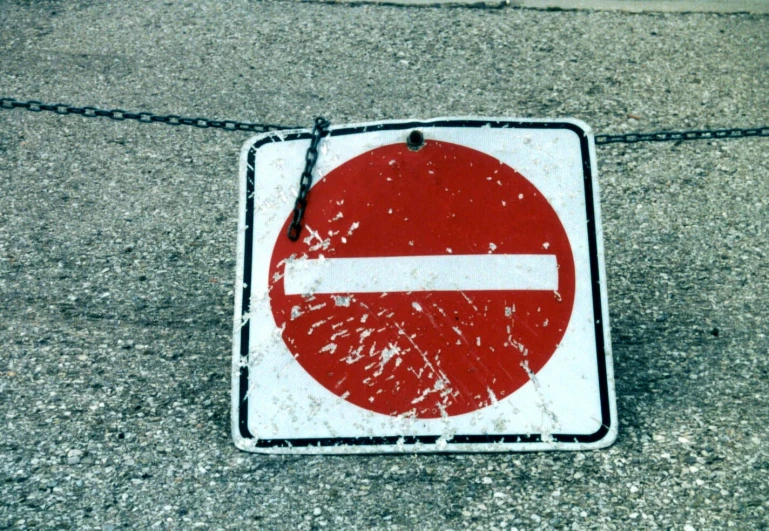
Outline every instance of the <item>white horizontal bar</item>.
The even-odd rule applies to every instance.
[[[471,291],[558,290],[557,262],[555,255],[519,255],[485,254],[481,255],[455,255],[355,258],[304,259],[288,260],[285,267],[284,286],[286,295],[305,294],[441,291]]]

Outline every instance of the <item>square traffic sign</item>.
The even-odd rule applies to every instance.
[[[333,127],[322,140],[299,240],[286,237],[311,135],[307,130],[264,134],[249,140],[242,151],[233,363],[233,436],[239,449],[268,453],[329,453],[511,451],[589,449],[611,445],[617,433],[602,240],[593,137],[588,127],[577,121],[448,118],[425,121],[397,121]]]

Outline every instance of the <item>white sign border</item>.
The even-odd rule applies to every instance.
[[[440,435],[422,436],[289,439],[256,439],[248,428],[249,385],[248,352],[249,323],[243,324],[250,300],[252,248],[249,232],[254,230],[245,223],[253,214],[253,195],[255,178],[254,157],[259,147],[269,143],[310,139],[311,132],[305,129],[262,134],[248,140],[242,148],[240,166],[240,193],[235,292],[235,312],[233,346],[232,395],[232,434],[237,447],[246,451],[274,454],[358,454],[381,453],[490,452],[560,450],[583,450],[603,448],[612,444],[617,438],[617,422],[602,230],[593,134],[589,126],[575,119],[543,120],[475,117],[471,118],[450,117],[428,120],[399,120],[338,126],[330,128],[329,137],[383,130],[427,129],[441,127],[540,129],[565,129],[573,131],[579,138],[582,155],[589,247],[599,387],[601,406],[601,425],[593,435],[552,434],[456,435],[449,439]]]

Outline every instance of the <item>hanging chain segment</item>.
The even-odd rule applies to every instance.
[[[120,109],[102,109],[92,106],[78,107],[61,103],[51,104],[38,101],[21,101],[10,98],[0,98],[0,109],[23,109],[33,112],[53,112],[60,115],[78,115],[89,118],[95,118],[102,117],[117,121],[132,120],[142,123],[161,123],[173,126],[188,126],[200,128],[211,128],[229,131],[240,131],[260,133],[277,130],[297,129],[301,126],[292,126],[243,122],[228,120],[214,120],[206,118],[194,118],[175,115],[159,115],[148,112],[131,112]]]
[[[306,161],[305,168],[301,176],[299,189],[293,211],[293,216],[288,228],[287,235],[290,240],[295,241],[299,238],[302,227],[301,223],[307,206],[307,196],[312,184],[312,172],[318,159],[318,146],[322,137],[325,136],[330,125],[330,121],[322,117],[316,117],[312,131],[310,145],[306,153]]]

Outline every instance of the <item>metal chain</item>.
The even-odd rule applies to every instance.
[[[645,133],[635,133],[611,135],[595,135],[595,141],[596,145],[602,145],[618,143],[658,142],[699,140],[710,139],[740,138],[751,137],[765,137],[769,136],[769,126],[762,127],[743,129],[734,128],[730,129],[708,130],[668,131]]]
[[[312,184],[312,172],[317,161],[318,155],[318,146],[321,139],[327,133],[330,121],[322,117],[317,117],[315,120],[311,138],[310,145],[306,153],[306,161],[305,168],[301,176],[299,189],[293,211],[293,216],[288,228],[287,237],[292,241],[296,241],[299,237],[302,227],[301,223],[307,206],[307,196]]]
[[[204,118],[195,118],[172,115],[158,115],[148,112],[131,112],[120,109],[102,109],[90,106],[78,107],[61,103],[51,104],[38,101],[20,101],[10,98],[0,98],[0,109],[23,109],[34,112],[48,111],[61,115],[73,114],[89,118],[95,118],[102,117],[117,121],[132,120],[142,123],[161,123],[173,126],[190,126],[200,128],[214,128],[228,131],[265,132],[276,130],[296,129],[300,126],[292,126],[243,122],[228,120],[215,120]]]
[[[60,115],[73,114],[91,118],[102,117],[118,121],[133,120],[142,123],[162,123],[174,126],[182,125],[203,128],[214,128],[229,131],[264,132],[275,130],[297,129],[302,127],[284,125],[241,122],[230,120],[213,120],[205,118],[193,118],[174,115],[158,115],[148,112],[130,112],[119,109],[102,109],[90,106],[78,107],[67,104],[51,104],[38,101],[21,101],[10,98],[0,97],[0,109],[24,109],[34,112],[49,111]],[[613,135],[601,134],[595,136],[595,145],[603,145],[617,143],[657,142],[756,137],[769,137],[769,126],[741,129],[737,128],[713,130],[663,131],[658,132],[617,134]]]

